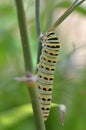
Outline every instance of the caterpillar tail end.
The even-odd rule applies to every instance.
[[[49,114],[44,115],[43,113],[42,115],[44,122],[46,122],[48,118]]]
[[[45,123],[47,121],[48,117],[45,117],[43,119]]]

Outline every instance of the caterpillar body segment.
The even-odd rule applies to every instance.
[[[47,65],[42,62],[40,63],[39,64],[39,71],[44,72],[46,74],[52,74],[50,75],[54,74],[55,66],[50,66],[49,64]]]
[[[45,120],[47,120],[47,118],[49,114],[51,101],[52,99],[52,91],[54,76],[55,67],[57,59],[59,53],[59,49],[60,47],[58,39],[54,32],[49,32],[45,33],[40,39],[42,44],[42,52],[41,54],[39,63],[37,69],[38,67],[38,73],[37,86],[39,97],[40,104],[43,118]]]

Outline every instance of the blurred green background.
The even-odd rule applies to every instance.
[[[17,76],[23,76],[25,73],[24,63],[20,37],[19,31],[16,11],[15,2],[10,0],[5,1],[5,2],[1,0],[0,3],[0,130],[36,130],[34,120],[34,118],[31,106],[30,98],[28,92],[27,87],[25,83],[19,83],[13,79]],[[54,84],[53,95],[53,102],[59,104],[65,104],[67,108],[67,111],[65,115],[65,121],[64,128],[61,124],[59,110],[56,108],[51,108],[50,114],[48,119],[45,124],[46,124],[46,130],[58,130],[56,129],[63,130],[61,129],[68,130],[86,130],[86,62],[85,53],[81,56],[82,52],[86,52],[86,45],[85,47],[86,41],[86,32],[83,37],[84,40],[80,40],[80,36],[83,35],[77,36],[79,32],[74,33],[71,31],[71,24],[65,25],[68,21],[66,20],[56,31],[60,40],[61,44],[61,49],[59,57],[56,68]],[[47,31],[51,24],[55,21],[62,11],[64,11],[70,4],[69,0],[60,1],[62,0],[52,2],[52,0],[47,0],[41,1],[41,11],[40,15],[41,25],[43,33]],[[34,71],[36,67],[37,51],[37,38],[35,22],[35,5],[34,0],[25,0],[24,3],[27,20],[29,36],[30,43],[34,69]],[[83,5],[74,12],[80,16],[77,21],[84,20],[86,23],[86,11]],[[86,31],[86,27],[81,23],[80,26],[81,28],[80,33],[84,32],[83,31],[83,27]],[[66,35],[65,33],[65,29],[70,29]],[[71,36],[76,36],[75,41]],[[78,49],[75,49],[80,46],[83,46]],[[71,41],[69,43],[68,36]],[[73,20],[75,16],[72,15]],[[77,24],[77,29],[79,26]],[[78,38],[79,39],[79,45],[78,42]],[[71,49],[70,47],[71,44]]]

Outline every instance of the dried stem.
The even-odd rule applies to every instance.
[[[65,12],[64,12],[62,16],[61,15],[59,19],[58,17],[58,20],[50,27],[49,31],[54,31],[57,27],[58,26],[72,13],[77,7],[85,1],[86,1],[86,0],[80,0],[82,1],[76,0],[75,1]]]

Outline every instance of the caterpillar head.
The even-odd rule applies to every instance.
[[[52,36],[56,37],[54,32],[47,32],[43,35],[42,33],[40,36],[40,40],[41,42],[45,42],[49,39],[54,37]]]
[[[41,34],[40,37],[40,41],[42,42],[46,42],[47,40],[47,33],[43,34],[45,35]]]

